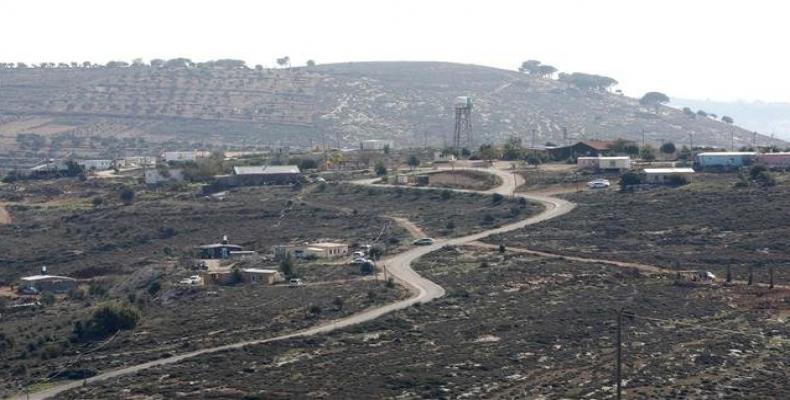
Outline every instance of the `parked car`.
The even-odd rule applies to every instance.
[[[361,251],[356,251],[352,253],[352,257],[355,258],[364,258],[366,254],[365,252]]]
[[[611,185],[609,180],[605,179],[596,179],[587,183],[588,188],[607,188]]]
[[[360,265],[366,263],[364,262],[369,262],[363,257],[354,257],[351,262],[352,265]]]
[[[432,238],[421,238],[416,240],[412,243],[415,245],[421,246],[425,246],[432,245],[434,242]]]
[[[292,288],[300,287],[304,285],[304,283],[301,279],[297,278],[295,278],[289,280],[288,286]]]
[[[317,183],[325,183],[326,181],[326,179],[322,177],[318,176],[315,180]]]

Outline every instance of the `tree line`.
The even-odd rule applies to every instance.
[[[105,64],[94,63],[90,61],[76,62],[43,62],[36,64],[28,64],[24,62],[0,62],[0,69],[25,69],[29,68],[50,69],[107,68],[140,68],[144,67],[159,68],[196,68],[219,69],[252,69],[261,70],[265,67],[259,64],[252,67],[248,66],[246,61],[238,59],[225,59],[211,60],[203,62],[195,62],[188,58],[179,57],[170,59],[152,59],[147,63],[141,58],[136,58],[130,62],[117,60],[110,61]],[[279,67],[287,68],[291,67],[291,62],[290,57],[286,56],[274,60]],[[315,61],[311,59],[304,64],[308,67],[313,67],[317,65]]]

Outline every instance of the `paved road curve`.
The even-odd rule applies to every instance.
[[[446,245],[461,245],[480,240],[488,236],[515,230],[565,214],[572,210],[575,205],[565,200],[544,196],[516,193],[516,195],[541,204],[545,207],[544,211],[527,219],[475,234],[439,241],[430,246],[417,247],[384,260],[380,262],[387,266],[387,271],[397,280],[412,290],[413,296],[407,299],[363,311],[347,317],[288,334],[265,339],[245,341],[211,348],[207,348],[106,372],[87,379],[87,383],[96,382],[134,373],[152,367],[176,363],[186,359],[205,354],[240,348],[249,345],[261,344],[324,333],[373,320],[391,312],[403,309],[418,303],[424,303],[443,296],[445,292],[441,286],[421,276],[411,268],[411,263],[421,257],[439,249]],[[494,169],[484,170],[497,175],[502,179],[502,185],[485,193],[513,194],[515,188],[523,183],[521,176]],[[63,392],[83,385],[83,381],[71,381],[29,394],[29,399],[47,399]],[[372,185],[375,180],[365,180],[353,182],[362,185]],[[12,399],[22,400],[28,398],[23,394]],[[436,188],[413,188],[421,190],[436,190]],[[467,190],[454,190],[460,192],[475,192]]]

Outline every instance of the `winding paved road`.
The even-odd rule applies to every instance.
[[[412,262],[425,255],[440,249],[446,245],[462,245],[477,241],[491,235],[512,231],[568,213],[576,206],[572,203],[564,200],[546,196],[515,193],[515,195],[542,204],[545,209],[540,213],[524,220],[478,233],[456,238],[435,241],[433,245],[414,248],[381,261],[393,277],[412,291],[414,295],[409,298],[375,308],[365,310],[350,316],[284,335],[263,339],[246,341],[215,347],[198,350],[119,369],[103,373],[87,379],[87,383],[101,381],[134,373],[152,367],[175,363],[201,355],[239,348],[250,345],[262,344],[294,338],[314,335],[328,332],[373,320],[389,313],[409,307],[417,303],[424,303],[443,296],[445,292],[441,286],[421,276],[411,268]],[[483,170],[500,176],[503,183],[498,187],[490,190],[485,193],[497,193],[508,196],[514,193],[517,186],[523,183],[523,179],[518,175],[492,168]],[[28,397],[24,394],[11,398],[21,400],[28,398],[36,400],[50,398],[63,392],[83,385],[83,381],[72,381],[54,386],[32,393]],[[372,185],[375,179],[352,182],[361,185]],[[435,188],[420,188],[413,189],[422,190],[438,190]],[[470,190],[453,190],[459,192],[475,192]]]

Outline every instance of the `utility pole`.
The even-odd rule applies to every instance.
[[[622,368],[621,370],[622,362],[622,328],[623,312],[623,308],[619,308],[617,316],[617,323],[616,346],[616,367],[615,371],[616,387],[616,399],[621,400],[621,390],[622,392],[621,383],[622,379],[621,376]]]
[[[734,151],[734,129],[733,131],[731,127],[731,151]]]
[[[693,163],[694,161],[694,156],[693,137],[693,132],[690,132],[689,134],[690,142],[691,160]]]
[[[643,127],[642,132],[642,146],[644,149],[646,142],[645,135],[645,131]]]

